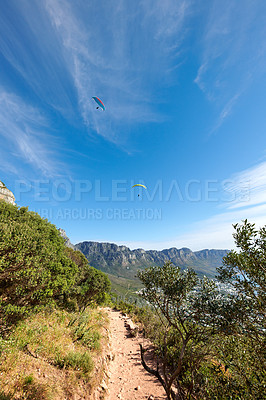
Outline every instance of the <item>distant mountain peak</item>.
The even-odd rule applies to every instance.
[[[137,249],[131,250],[126,246],[119,246],[113,243],[108,243],[88,241],[84,241],[74,246],[81,251],[86,257],[91,265],[100,270],[112,274],[127,278],[135,278],[137,270],[156,265],[161,266],[167,261],[171,261],[175,265],[183,269],[189,267],[193,268],[200,276],[206,275],[210,277],[214,277],[216,273],[216,268],[222,264],[223,257],[227,254],[228,250],[211,250],[207,249],[195,252],[190,249],[185,247],[180,249],[174,247],[160,251],[156,250],[151,250]]]
[[[60,228],[58,228],[58,230],[61,236],[65,241],[65,245],[70,248],[75,249],[75,247],[70,241],[70,240],[67,235],[64,229]]]

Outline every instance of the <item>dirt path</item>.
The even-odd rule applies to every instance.
[[[156,378],[147,372],[141,364],[140,355],[139,343],[143,343],[143,339],[130,336],[125,326],[125,318],[120,312],[108,309],[108,312],[110,320],[111,343],[111,347],[114,358],[110,363],[109,393],[106,400],[115,400],[119,399],[124,400],[138,400],[142,399],[159,400],[165,400],[166,398],[164,390]]]

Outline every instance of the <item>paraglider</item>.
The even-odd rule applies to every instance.
[[[101,107],[104,111],[105,109],[105,107],[103,103],[98,97],[94,96],[91,98],[95,100],[94,101],[99,105],[95,108],[98,109]]]
[[[141,184],[136,184],[132,186],[132,188],[135,187],[139,186],[144,188],[147,189],[147,187],[145,185]]]
[[[144,185],[142,184],[136,184],[132,186],[132,188],[137,187],[142,187],[146,189],[148,188]],[[138,193],[138,198],[140,196]]]

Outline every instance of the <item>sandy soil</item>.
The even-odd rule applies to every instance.
[[[110,377],[108,386],[109,392],[106,398],[108,400],[114,400],[118,399],[125,400],[145,399],[156,400],[165,400],[166,396],[163,388],[156,378],[146,371],[141,364],[139,343],[144,344],[142,338],[138,337],[133,337],[129,333],[125,325],[126,317],[121,314],[120,312],[109,309],[108,312],[110,320],[110,336],[113,359],[110,363]]]

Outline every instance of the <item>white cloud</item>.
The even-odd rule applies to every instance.
[[[2,146],[5,150],[1,163],[13,165],[12,171],[17,171],[18,159],[31,165],[40,171],[45,175],[53,176],[58,173],[59,162],[55,160],[55,154],[53,150],[54,140],[47,132],[48,127],[47,122],[37,109],[27,104],[21,98],[3,90],[0,90],[0,106],[1,110],[0,117],[0,138],[5,139]],[[13,163],[9,160],[13,157]]]
[[[189,2],[185,0],[175,3],[168,0],[162,1],[144,1],[139,5],[117,1],[99,3],[97,7],[93,4],[88,3],[79,11],[71,2],[59,0],[46,0],[46,9],[54,27],[58,41],[61,41],[65,58],[77,92],[81,115],[90,133],[92,127],[99,134],[114,142],[123,141],[125,136],[125,127],[135,123],[158,122],[162,120],[163,116],[153,109],[154,100],[152,90],[148,83],[150,79],[160,79],[165,76],[165,70],[170,69],[172,62],[168,57],[169,52],[173,52],[173,37],[175,37],[174,48],[180,45],[183,35],[180,34],[188,9]],[[95,108],[91,98],[94,94],[102,98],[106,106],[106,113],[95,113]]]
[[[231,192],[234,196],[234,201],[232,201],[228,207],[230,209],[234,209],[253,206],[259,204],[266,203],[266,163],[265,161],[253,167],[247,169],[239,173],[235,174],[229,179],[230,183],[227,188],[227,191]]]
[[[212,134],[220,128],[225,120],[231,115],[233,108],[235,105],[238,99],[241,95],[243,91],[241,91],[237,93],[230,99],[228,101],[223,108],[215,124],[210,133],[210,135]]]
[[[158,0],[144,0],[141,5],[142,5],[145,15],[147,19],[152,19],[154,24],[155,37],[159,39],[166,39],[175,36],[178,42],[178,36],[182,33],[181,31],[184,25],[185,20],[190,11],[191,5],[191,0],[181,0],[178,2],[174,2],[171,0],[166,0],[162,1]]]
[[[212,133],[219,128],[232,112],[235,105],[240,97],[255,80],[265,73],[266,51],[265,40],[266,30],[265,19],[261,16],[265,15],[265,4],[251,0],[243,0],[240,8],[238,3],[227,0],[222,2],[215,0],[210,8],[205,29],[202,40],[202,46],[201,63],[198,69],[197,75],[194,81],[204,93],[210,101],[214,102],[219,109],[220,109],[216,124],[212,130]]]
[[[74,115],[73,104],[73,92],[70,88],[70,76],[64,65],[65,63],[61,49],[61,44],[53,33],[53,29],[41,2],[20,0],[15,6],[12,10],[15,23],[10,22],[9,18],[5,18],[5,14],[0,14],[0,50],[1,54],[22,79],[24,85],[27,85],[29,92],[33,91],[36,99],[44,106],[48,104],[68,118]]]
[[[232,235],[234,230],[232,225],[247,219],[251,222],[256,224],[257,229],[266,225],[266,163],[265,161],[253,167],[232,175],[223,182],[227,182],[226,191],[230,193],[230,197],[234,200],[223,203],[225,211],[214,216],[197,222],[185,228],[185,232],[171,239],[162,241],[136,241],[116,242],[119,244],[124,244],[131,248],[144,248],[145,250],[154,249],[161,250],[165,248],[176,247],[176,248],[187,247],[195,251],[205,248],[209,248],[229,249],[234,248],[234,240]]]
[[[232,225],[247,219],[251,222],[256,224],[257,228],[266,225],[266,205],[254,207],[244,211],[230,212],[226,212],[198,222],[190,226],[187,226],[185,233],[179,234],[175,237],[168,240],[160,241],[116,241],[117,244],[121,245],[125,245],[132,249],[141,248],[148,250],[161,250],[173,247],[178,248],[186,247],[194,251],[205,249],[231,249],[235,247],[233,236],[232,237],[234,230]],[[110,240],[100,240],[103,241],[112,241]]]
[[[61,114],[70,123],[80,128],[85,125],[89,134],[94,135],[95,131],[109,140],[122,146],[126,144],[127,135],[133,132],[132,126],[150,122],[160,122],[165,120],[157,104],[165,99],[159,98],[155,88],[158,80],[167,80],[180,63],[179,51],[186,33],[186,20],[190,16],[191,0],[181,0],[177,2],[170,0],[144,0],[136,3],[116,0],[91,2],[74,2],[70,0],[46,0],[39,2],[22,0],[11,7],[16,24],[10,23],[9,19],[0,15],[0,51],[3,56],[20,77],[30,96],[34,93],[34,102],[36,98],[39,106]],[[106,113],[97,113],[91,97],[96,95],[103,99],[106,106]]]

